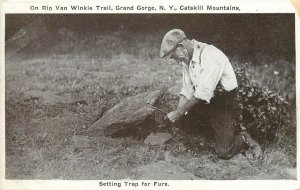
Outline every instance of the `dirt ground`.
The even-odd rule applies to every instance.
[[[174,65],[162,65],[154,56],[157,52],[157,40],[152,44],[145,44],[151,49],[156,49],[149,53],[142,45],[135,50],[129,50],[117,53],[113,52],[107,53],[102,49],[92,50],[100,53],[96,56],[86,54],[90,49],[85,51],[73,50],[65,53],[68,42],[70,47],[77,46],[71,38],[75,39],[74,34],[68,34],[69,38],[47,49],[43,54],[39,52],[39,46],[33,44],[27,51],[20,52],[6,62],[6,131],[6,179],[146,179],[296,179],[295,157],[289,155],[279,149],[271,149],[272,145],[264,149],[264,159],[256,163],[250,163],[243,155],[238,155],[230,160],[222,160],[218,158],[204,147],[192,148],[184,143],[174,139],[169,141],[164,145],[146,145],[143,141],[130,138],[109,138],[97,134],[89,135],[84,133],[89,126],[106,111],[125,97],[166,85],[170,86],[180,81],[181,71]],[[102,44],[107,41],[108,46],[123,46],[123,41],[121,37],[98,35],[94,44]],[[79,42],[84,45],[87,41]],[[28,56],[30,51],[33,56]]]

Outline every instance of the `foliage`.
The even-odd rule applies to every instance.
[[[280,128],[290,126],[292,119],[289,110],[289,103],[282,97],[267,88],[260,87],[255,81],[249,79],[249,75],[244,68],[237,67],[235,70],[239,84],[238,95],[240,99],[240,105],[242,109],[238,124],[241,129],[246,129],[251,133],[253,137],[260,141],[265,140],[272,141],[277,136],[277,132]]]

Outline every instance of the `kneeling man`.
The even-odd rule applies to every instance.
[[[207,119],[215,135],[215,151],[222,159],[229,159],[235,155],[246,151],[250,152],[254,158],[258,158],[262,156],[262,152],[259,144],[254,141],[246,131],[237,131],[235,125],[241,111],[237,94],[237,79],[231,64],[225,54],[214,46],[186,38],[185,33],[179,29],[173,29],[164,36],[161,46],[160,53],[160,57],[166,60],[173,59],[182,65],[183,81],[183,85],[180,94],[180,99],[176,110],[168,113],[167,118],[173,123],[191,113],[199,115],[199,118],[203,118]],[[217,85],[222,88],[223,92],[216,96],[216,91]]]

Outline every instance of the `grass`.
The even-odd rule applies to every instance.
[[[86,129],[93,120],[125,97],[166,86],[170,87],[181,82],[181,71],[178,66],[170,64],[162,64],[158,58],[160,43],[163,33],[157,32],[150,35],[146,33],[137,33],[129,36],[126,32],[102,33],[84,33],[76,32],[66,29],[62,29],[30,45],[6,62],[6,177],[16,179],[51,179],[55,178],[66,179],[113,179],[138,178],[139,174],[135,169],[139,167],[159,160],[163,150],[146,146],[142,143],[131,139],[113,139],[102,137],[92,137],[88,138],[78,135]],[[295,64],[282,60],[273,60],[268,56],[262,56],[248,62],[247,71],[251,74],[251,78],[257,81],[262,85],[275,91],[291,103],[291,113],[295,112],[295,79],[294,72]],[[275,166],[296,167],[296,147],[295,126],[286,126],[286,128],[280,129],[276,138],[273,143],[266,145],[264,162]],[[197,159],[194,155],[185,153],[184,149],[181,160],[174,161],[175,164],[186,165],[186,169],[193,172],[194,165],[190,165],[184,160]],[[216,169],[206,173],[200,173],[205,179],[217,179],[226,178],[225,174]],[[270,160],[278,151],[286,155],[291,163],[275,164]],[[199,154],[204,159],[200,162],[210,171],[211,164],[210,155]],[[231,56],[232,63],[243,66],[246,62]],[[227,180],[240,177],[238,173],[227,176]],[[251,175],[248,171],[243,171],[241,175]],[[82,147],[80,142],[89,142]]]

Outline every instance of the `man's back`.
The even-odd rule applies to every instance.
[[[234,72],[233,68],[227,56],[219,49],[212,45],[208,45],[204,47],[204,48],[201,55],[201,62],[203,59],[203,63],[206,64],[211,64],[213,63],[217,65],[222,68],[223,71],[220,80],[221,84],[226,91],[230,91],[237,87],[238,86],[236,76]],[[205,60],[210,60],[206,62]]]

